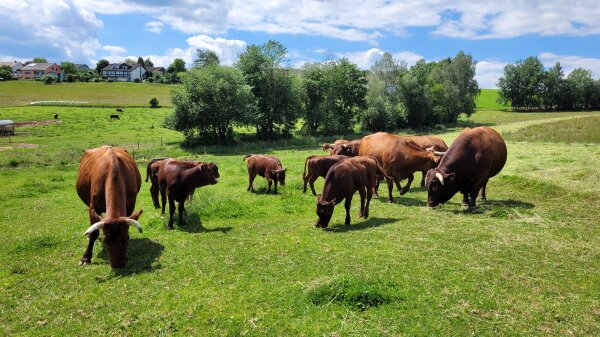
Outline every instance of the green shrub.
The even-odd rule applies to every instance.
[[[156,97],[152,97],[149,102],[151,108],[157,108],[159,105],[159,101]]]

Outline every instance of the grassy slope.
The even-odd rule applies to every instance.
[[[0,83],[0,106],[28,105],[33,101],[55,100],[62,101],[86,101],[89,105],[110,106],[149,106],[149,99],[156,96],[161,106],[170,106],[170,85],[142,83],[64,83],[49,85],[36,81],[9,81]]]
[[[476,97],[476,102],[477,110],[494,110],[505,109],[506,107],[502,105],[497,102],[498,94],[498,89],[481,89],[480,95]]]
[[[187,152],[178,147],[181,135],[158,127],[167,110],[128,109],[120,122],[107,120],[108,109],[33,107],[0,110],[0,118],[10,114],[17,120],[44,120],[59,110],[63,124],[29,128],[14,141],[41,145],[37,148],[0,152],[1,192],[0,243],[0,334],[19,335],[151,335],[265,335],[320,335],[335,332],[341,335],[592,335],[600,329],[600,228],[600,183],[598,176],[600,144],[535,143],[508,141],[509,161],[500,175],[489,182],[488,201],[477,214],[463,214],[459,196],[437,210],[425,207],[426,192],[418,187],[389,206],[383,198],[373,201],[370,220],[358,219],[358,197],[354,198],[351,226],[343,226],[343,207],[336,207],[330,231],[315,230],[315,197],[301,194],[301,174],[305,155],[321,153],[316,144],[313,149],[273,150],[289,169],[287,185],[276,195],[264,195],[265,180],[255,182],[259,194],[246,193],[247,174],[241,158],[244,148],[234,155],[204,155]],[[201,188],[188,208],[190,225],[166,232],[166,219],[153,209],[146,182],[138,198],[138,208],[146,209],[141,219],[145,234],[132,233],[129,267],[121,271],[110,271],[104,251],[96,246],[94,264],[81,269],[76,264],[85,246],[86,210],[73,188],[81,150],[106,143],[126,146],[138,159],[143,173],[143,160],[154,156],[169,155],[217,162],[222,176],[218,185]],[[504,133],[539,123],[544,119],[594,114],[522,114],[482,112],[472,116],[476,123],[493,124]],[[357,302],[370,303],[379,293],[391,302],[361,311]],[[450,130],[442,136],[449,144],[460,130]],[[352,296],[354,288],[370,290],[370,295]],[[322,189],[323,179],[317,181],[317,190]]]

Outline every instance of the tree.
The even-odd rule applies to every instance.
[[[542,104],[542,100],[544,69],[542,64],[537,57],[530,57],[526,59],[517,61],[516,64],[510,64],[504,67],[504,76],[500,78],[498,83],[499,91],[499,102],[503,104],[511,103],[512,108],[518,110],[522,109],[529,110],[538,109]]]
[[[77,69],[74,63],[66,61],[60,64],[61,71],[65,74],[73,74],[73,75],[77,74]]]
[[[563,99],[561,96],[561,92],[564,85],[564,73],[561,64],[557,61],[554,66],[545,72],[542,82],[542,92],[541,96],[543,103],[544,109],[553,109],[558,107]]]
[[[9,80],[13,78],[12,69],[10,66],[6,65],[1,65],[0,68],[0,81],[2,81]]]
[[[582,109],[590,108],[594,105],[593,103],[595,84],[590,70],[588,70],[581,68],[576,68],[567,76],[567,80],[572,90],[575,99],[573,108]]]
[[[143,62],[144,67],[154,67],[154,65],[152,61],[151,61],[149,57],[147,58]]]
[[[247,120],[247,116],[251,116],[256,108],[256,100],[249,85],[245,83],[243,73],[236,68],[214,65],[201,68],[195,68],[189,71],[182,81],[182,85],[173,90],[171,100],[175,109],[174,113],[169,122],[175,130],[182,131],[188,143],[230,143],[233,139],[233,126],[245,124]]]
[[[108,60],[104,59],[102,59],[98,61],[96,65],[96,72],[99,74],[101,74],[102,70],[101,72],[102,69],[110,64]]]
[[[322,65],[319,63],[305,63],[302,68],[302,85],[304,90],[304,94],[303,98],[304,102],[304,115],[303,113],[304,127],[305,131],[309,134],[317,134],[321,126],[325,116],[325,112],[323,108],[326,91],[324,80],[324,73]]]
[[[138,63],[134,60],[130,58],[127,58],[122,62],[127,64],[130,65],[134,65]]]
[[[290,70],[283,65],[288,62],[285,58],[286,48],[279,42],[271,40],[262,45],[251,45],[247,47],[246,51],[240,54],[237,66],[243,73],[246,79],[258,101],[258,109],[254,115],[250,117],[250,122],[255,125],[258,137],[262,139],[273,139],[279,132],[285,136],[290,135],[294,127],[301,107],[299,94],[301,90],[301,86],[292,75]]]
[[[34,59],[33,57],[32,63],[47,63],[47,59],[42,57],[35,57]]]
[[[185,66],[185,62],[184,60],[180,58],[176,58],[171,64],[167,69],[168,74],[169,73],[176,74],[180,72],[185,72],[186,70]]]
[[[219,65],[220,61],[218,55],[213,51],[206,49],[197,49],[197,57],[193,60],[194,67],[202,67],[210,65]]]
[[[136,63],[140,65],[144,65],[144,59],[140,56],[139,56]]]
[[[156,97],[152,97],[149,102],[151,108],[157,108],[159,105],[159,101]]]

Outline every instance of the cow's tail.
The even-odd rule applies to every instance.
[[[389,180],[393,180],[393,177],[388,176],[384,171],[378,159],[373,156],[369,156],[375,161],[377,169],[377,174],[382,176]]]
[[[248,158],[254,155],[252,154],[248,154],[243,157],[243,161],[244,161]]]
[[[315,155],[311,155],[307,157],[306,158],[304,168],[303,176],[303,180],[305,179],[307,171],[307,165],[308,161],[314,157],[315,157]]]
[[[146,177],[145,181],[148,182],[149,177],[151,174],[151,165],[157,161],[168,159],[167,157],[162,157],[164,158],[154,158],[149,161],[147,165]]]

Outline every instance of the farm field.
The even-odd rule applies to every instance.
[[[115,108],[47,107],[0,107],[0,119],[47,122],[57,112],[61,122],[19,128],[11,143],[0,137],[0,229],[4,234],[0,238],[0,335],[34,336],[57,335],[307,335],[383,335],[595,335],[600,328],[600,154],[596,112],[522,114],[497,111],[478,111],[469,119],[461,119],[460,127],[444,130],[440,135],[449,145],[465,125],[491,125],[507,139],[509,158],[504,170],[488,184],[488,200],[473,214],[463,212],[460,195],[435,210],[426,206],[426,191],[418,185],[419,172],[410,192],[401,197],[394,190],[395,204],[386,204],[383,185],[379,199],[372,201],[369,220],[358,219],[359,197],[353,199],[351,225],[344,225],[343,205],[336,206],[329,229],[315,230],[315,196],[302,193],[302,172],[306,155],[322,153],[317,144],[325,139],[249,144],[233,147],[181,148],[182,135],[160,127],[169,109],[126,108],[119,121],[107,118]],[[198,189],[192,202],[186,204],[188,225],[166,231],[167,218],[153,208],[148,183],[144,182],[135,209],[143,208],[143,235],[130,230],[129,265],[121,270],[111,270],[105,250],[97,243],[92,264],[81,268],[78,263],[88,240],[82,236],[89,222],[85,207],[75,192],[75,179],[82,150],[104,144],[123,146],[134,155],[144,179],[146,162],[152,157],[169,156],[215,162],[221,175],[218,184]],[[256,194],[247,193],[247,172],[242,158],[245,153],[268,153],[278,156],[288,168],[286,183],[277,195],[265,194],[266,182],[259,178],[255,181]],[[316,189],[321,191],[324,179],[317,180]]]
[[[494,110],[507,109],[508,107],[500,104],[497,102],[498,96],[498,89],[481,89],[480,95],[476,97],[476,102],[477,110]]]

